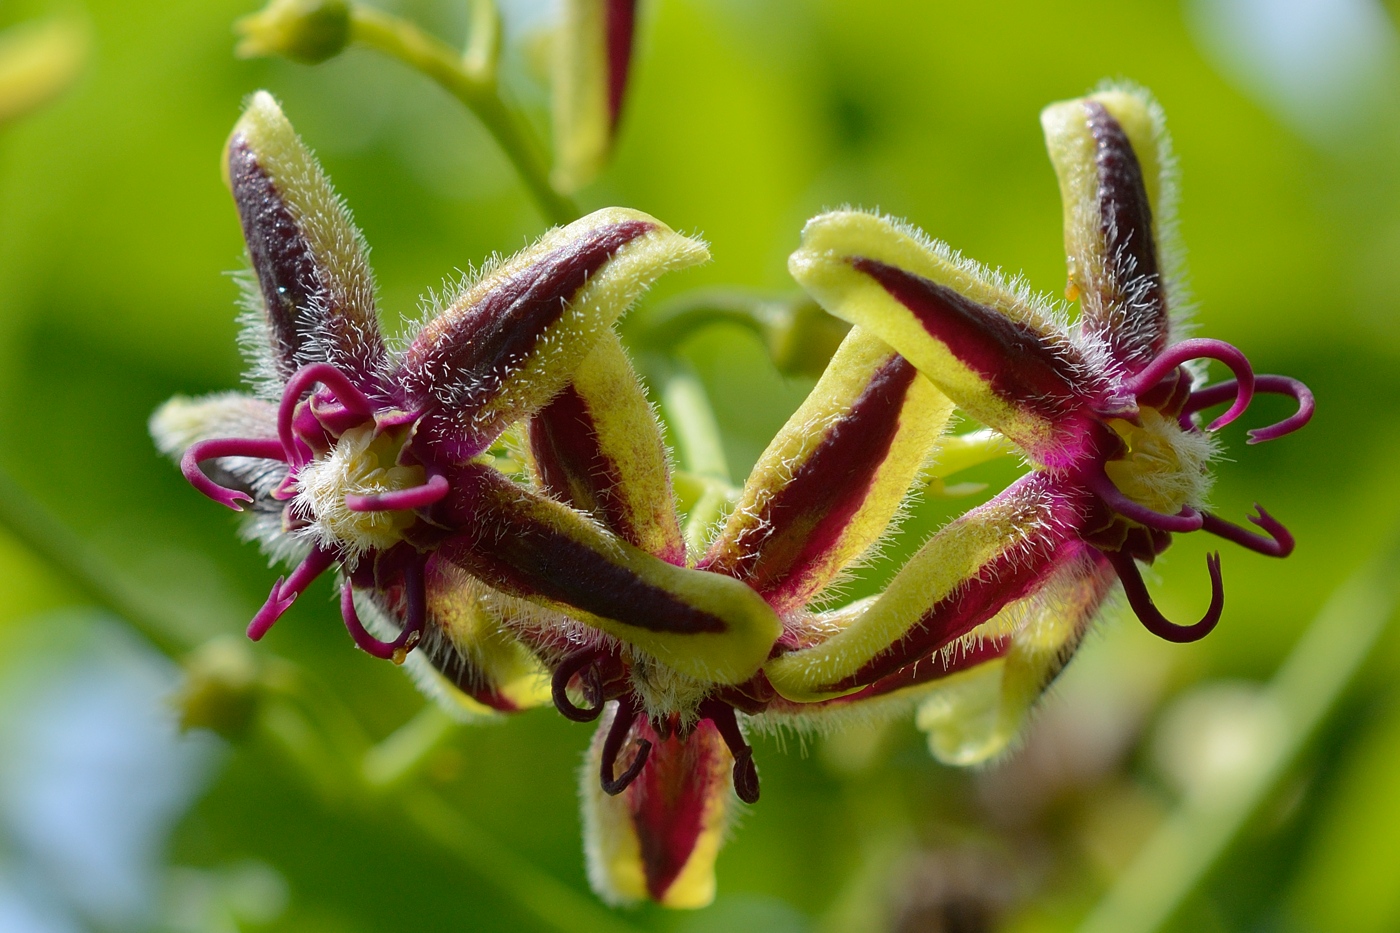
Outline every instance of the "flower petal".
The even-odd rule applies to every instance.
[[[779,656],[763,668],[769,680],[781,695],[797,702],[825,699],[865,687],[958,641],[1010,603],[1036,592],[1080,548],[1075,529],[1084,508],[1084,494],[1072,486],[1057,484],[1044,473],[1034,472],[1016,482],[998,497],[960,517],[934,536],[898,573],[884,593],[860,617],[821,644]]]
[[[454,471],[452,492],[429,516],[446,527],[467,529],[440,543],[439,554],[495,588],[562,611],[645,652],[676,671],[704,682],[729,684],[747,681],[765,660],[780,631],[780,623],[763,599],[742,583],[723,576],[672,565],[607,532],[567,506],[519,486],[489,467],[471,464]]]
[[[1014,630],[1004,653],[985,663],[935,683],[920,704],[916,722],[925,733],[933,756],[949,765],[970,765],[984,762],[1004,751],[1019,735],[1031,709],[1072,656],[1116,580],[1111,566],[1091,548],[1085,546],[1076,558],[1067,561],[1033,596],[1008,606],[985,626]]]
[[[763,595],[780,614],[804,606],[845,567],[857,559],[881,537],[952,413],[952,403],[888,345],[860,327],[852,329],[811,394],[760,457],[724,529],[700,565],[702,569],[739,578]]]
[[[589,514],[626,541],[673,564],[684,566],[687,554],[677,515],[660,427],[627,356],[614,334],[605,334],[574,375],[574,380],[528,422],[532,463],[538,485],[553,498]]]
[[[576,370],[604,334],[654,280],[667,271],[690,266],[709,258],[702,243],[679,235],[648,215],[615,207],[596,212],[565,227],[551,231],[532,246],[487,271],[423,329],[408,348],[397,376],[410,408],[426,413],[418,431],[437,456],[449,462],[464,462],[480,453],[507,425],[541,408],[571,381]]]
[[[1069,293],[1081,300],[1084,331],[1105,341],[1114,357],[1134,372],[1165,349],[1169,339],[1169,270],[1162,267],[1162,238],[1174,235],[1175,192],[1169,140],[1160,108],[1144,91],[1107,90],[1084,98],[1052,104],[1040,114],[1048,149],[1059,179],[1064,211],[1065,245],[1069,260]]]
[[[561,192],[571,193],[591,180],[602,170],[612,147],[629,76],[635,26],[635,0],[564,0],[560,27],[557,34],[552,79],[553,136],[555,152],[555,165],[551,180]]]
[[[1036,460],[1054,466],[1068,464],[1076,451],[1074,421],[1085,416],[1086,403],[1102,392],[1049,306],[1030,297],[1025,289],[960,257],[948,248],[886,218],[855,211],[838,211],[813,218],[803,231],[803,245],[789,260],[790,273],[828,312],[865,328],[901,353],[968,414],[1005,434]]]
[[[270,93],[256,92],[229,139],[226,152],[226,177],[237,205],[260,297],[252,299],[262,310],[267,338],[258,342],[271,346],[273,377],[282,381],[307,363],[329,362],[350,374],[363,389],[373,389],[386,357],[375,309],[374,285],[363,238],[314,157],[300,140]]]
[[[733,758],[714,724],[702,719],[687,738],[658,736],[645,717],[638,717],[628,737],[628,752],[616,763],[619,772],[631,764],[631,753],[642,739],[651,743],[650,753],[637,779],[616,797],[605,794],[597,781],[603,742],[611,726],[617,705],[609,704],[590,748],[587,765],[581,770],[583,817],[589,879],[596,893],[611,904],[628,904],[649,898],[671,908],[696,908],[708,905],[715,895],[714,865],[732,809],[730,779]]]

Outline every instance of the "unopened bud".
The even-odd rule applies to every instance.
[[[184,682],[173,699],[183,730],[199,728],[209,729],[228,739],[236,739],[246,734],[257,708],[259,679],[256,662],[250,649],[241,639],[220,637],[208,642],[191,653],[184,662],[185,674]]]
[[[235,27],[241,38],[236,53],[243,57],[253,57],[278,55],[307,64],[319,63],[338,55],[349,44],[351,28],[349,4],[344,0],[273,0],[262,11],[239,20]]]

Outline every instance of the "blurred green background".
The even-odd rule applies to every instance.
[[[1214,504],[1238,519],[1257,498],[1293,529],[1300,546],[1283,564],[1225,545],[1226,621],[1203,643],[1171,647],[1112,614],[1048,699],[1022,754],[971,774],[936,766],[910,721],[821,737],[758,740],[764,792],[720,856],[718,902],[691,915],[646,908],[618,915],[639,929],[687,931],[1073,930],[1186,794],[1240,772],[1272,739],[1260,692],[1335,587],[1396,534],[1400,406],[1400,46],[1391,9],[1366,0],[1185,0],[1178,2],[644,0],[638,56],[617,159],[581,202],[635,206],[711,242],[714,263],[662,281],[648,302],[714,284],[787,295],[786,260],[807,217],[843,203],[881,208],[1052,293],[1064,284],[1059,198],[1036,118],[1041,106],[1119,76],[1152,88],[1167,112],[1182,172],[1181,220],[1201,332],[1245,348],[1260,371],[1297,375],[1316,391],[1320,411],[1306,432],[1257,449],[1243,446],[1245,423],[1229,427]],[[0,462],[27,489],[178,622],[189,642],[241,630],[274,578],[255,549],[237,542],[234,519],[197,495],[151,447],[144,421],[162,399],[235,387],[240,377],[230,271],[242,268],[242,238],[217,160],[246,93],[268,87],[324,164],[369,239],[390,326],[456,270],[522,246],[545,226],[504,159],[471,115],[422,77],[364,50],[315,67],[233,58],[231,22],[254,9],[248,0],[111,0],[72,4],[0,1],[0,26],[65,13],[87,23],[91,54],[79,82],[52,107],[0,130]],[[175,668],[9,537],[0,541],[0,930],[547,930],[521,900],[405,824],[314,795],[267,746],[174,733]],[[1400,931],[1400,633],[1387,629],[1320,732],[1259,801],[1245,828],[1173,921],[1178,930]],[[589,730],[545,710],[458,733],[428,764],[427,780],[471,822],[545,874],[586,893],[575,788]],[[714,398],[733,475],[741,477],[812,384],[779,376],[752,334],[717,326],[682,346]],[[422,706],[407,678],[349,647],[324,580],[262,644],[322,675],[378,739]],[[550,4],[506,1],[509,91],[545,124],[539,71]],[[1185,536],[1159,564],[1154,590],[1169,617],[1193,616],[1205,601],[1204,536]],[[878,585],[926,534],[975,499],[921,503],[896,546],[852,590]],[[455,43],[467,29],[464,1],[383,4]],[[1287,408],[1266,398],[1245,421],[1262,425]],[[1012,469],[1000,464],[980,478],[1004,483]]]

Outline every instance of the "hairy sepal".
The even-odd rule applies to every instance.
[[[450,462],[463,462],[479,454],[508,426],[544,406],[574,377],[574,373],[611,326],[660,275],[705,261],[709,254],[701,242],[678,234],[647,214],[622,208],[608,208],[549,232],[533,245],[491,268],[458,295],[448,308],[428,322],[406,350],[397,378],[409,406],[425,413],[418,433],[438,457]]]
[[[779,656],[763,668],[776,691],[791,701],[810,702],[834,698],[866,687],[935,652],[944,650],[996,615],[1007,604],[1030,595],[1054,573],[1072,548],[1080,504],[1066,499],[1045,475],[1037,472],[1017,482],[992,501],[955,520],[931,538],[899,572],[882,595],[832,637],[816,645]]]
[[[1020,285],[961,257],[945,245],[885,217],[849,209],[821,215],[809,221],[803,233],[803,246],[789,258],[790,273],[829,312],[864,328],[896,349],[968,414],[1003,433],[1035,459],[1052,467],[1070,463],[1078,452],[1079,426],[1087,401],[1101,391],[1054,309]]]
[[[743,490],[739,502],[701,565],[704,569],[740,578],[764,595],[781,614],[805,606],[845,568],[860,558],[884,533],[952,413],[952,403],[887,344],[859,326],[848,335],[813,391],[761,456]]]
[[[678,521],[667,456],[659,424],[627,356],[614,334],[604,334],[565,388],[529,421],[531,464],[537,485],[552,497],[590,515],[627,542],[672,564],[685,565],[685,544]]]
[[[497,589],[558,610],[643,652],[688,677],[719,684],[742,683],[751,677],[766,659],[781,629],[778,618],[758,594],[738,580],[677,566],[633,546],[575,510],[514,483],[489,467],[470,465],[455,473],[453,492],[435,515],[449,525],[468,529],[441,543],[439,553]]]
[[[1058,177],[1064,212],[1064,240],[1068,259],[1069,295],[1081,300],[1084,331],[1104,342],[1117,360],[1129,371],[1141,367],[1167,346],[1170,328],[1169,312],[1180,271],[1175,268],[1175,164],[1161,109],[1144,90],[1133,88],[1110,88],[1083,98],[1051,104],[1040,114],[1048,151]]]
[[[983,627],[989,631],[1011,632],[1009,646],[1003,655],[930,685],[922,695],[916,718],[917,726],[926,733],[930,752],[942,763],[961,766],[981,764],[1002,754],[1019,738],[1036,703],[1071,658],[1098,613],[1115,579],[1105,562],[1086,546],[1077,558],[1069,561],[1033,596],[1009,605]]]
[[[270,93],[256,92],[228,140],[224,161],[225,177],[238,208],[263,314],[265,339],[248,341],[270,347],[272,372],[266,377],[284,381],[304,364],[330,362],[350,374],[362,388],[372,390],[385,362],[385,350],[376,314],[373,278],[367,262],[367,248],[348,211],[310,151],[304,145]]]

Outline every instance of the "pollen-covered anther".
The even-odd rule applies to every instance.
[[[1122,441],[1125,449],[1122,455],[1105,463],[1104,470],[1117,489],[1134,502],[1158,513],[1175,516],[1188,506],[1200,506],[1209,491],[1211,475],[1207,468],[1215,453],[1213,440],[1202,432],[1182,430],[1177,422],[1152,408],[1144,407],[1139,412],[1136,424],[1124,419],[1111,419],[1109,425]]]

